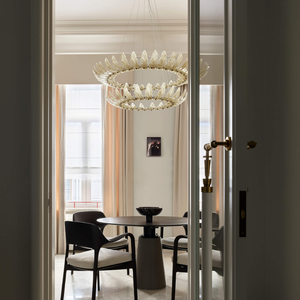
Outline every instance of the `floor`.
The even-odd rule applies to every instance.
[[[126,274],[126,270],[118,270],[116,271],[111,271],[101,272],[101,290],[97,295],[96,299],[115,300],[121,299],[126,300],[133,299],[133,284],[131,275],[127,276]],[[71,300],[76,299],[87,300],[91,300],[92,276],[91,272],[75,272],[72,276],[69,271],[67,274],[65,296],[64,300]],[[171,260],[172,251],[168,250],[163,250],[166,281],[166,288],[158,290],[138,290],[138,300],[171,300],[171,294],[172,264]],[[55,262],[56,267],[55,276],[55,300],[59,300],[60,298],[63,268],[64,259],[64,255],[57,255]],[[176,300],[187,300],[187,273],[177,273],[176,294]],[[213,271],[213,300],[224,300],[223,291],[222,277]]]

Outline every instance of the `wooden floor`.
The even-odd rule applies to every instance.
[[[115,300],[133,300],[133,280],[131,275],[127,276],[126,270],[119,270],[115,271],[111,271],[101,272],[101,290],[98,294],[96,299]],[[92,272],[75,272],[72,276],[69,270],[67,274],[65,296],[64,300],[71,300],[76,299],[87,300],[91,300],[92,280]],[[172,260],[171,262],[172,251],[168,250],[163,250],[166,281],[166,288],[158,290],[138,290],[138,299],[141,300],[171,300]],[[62,255],[57,255],[55,261],[56,268],[55,275],[55,300],[59,300],[60,298],[63,268],[64,256]],[[176,300],[187,300],[187,274],[183,273],[177,273],[176,296]],[[213,272],[213,300],[224,300],[222,278],[217,273]]]

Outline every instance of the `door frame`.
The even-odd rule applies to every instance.
[[[30,11],[31,15],[30,32],[31,39],[30,64],[31,68],[30,75],[31,87],[30,85],[31,95],[31,158],[30,162],[31,172],[31,238],[31,300],[53,300],[55,296],[54,269],[55,226],[54,222],[55,208],[55,192],[54,185],[55,163],[55,145],[54,134],[55,118],[54,83],[54,74],[53,70],[54,56],[54,0],[31,0],[31,4]]]

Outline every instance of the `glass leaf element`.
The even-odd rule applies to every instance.
[[[157,66],[158,58],[158,53],[155,49],[154,52],[152,54],[150,61],[149,67],[151,68],[155,68]]]
[[[146,87],[145,93],[145,97],[148,99],[151,99],[153,96],[153,88],[151,84],[149,82]]]
[[[123,69],[119,63],[118,62],[116,58],[114,57],[116,56],[112,56],[112,61],[113,65],[117,68],[115,69],[122,70]]]
[[[135,52],[132,52],[131,57],[131,64],[134,69],[138,69],[140,67],[138,63],[137,57]]]
[[[163,51],[159,60],[158,64],[158,68],[162,68],[164,67],[166,63],[167,57],[166,51]]]
[[[175,52],[173,52],[168,62],[165,67],[166,68],[171,68],[173,65],[176,59],[176,55]]]
[[[105,63],[108,69],[112,71],[115,71],[115,69],[110,63],[106,57],[105,62]]]
[[[147,53],[145,50],[142,52],[141,61],[141,67],[143,68],[147,68],[148,66],[148,58]]]
[[[123,52],[121,55],[121,62],[125,70],[126,69],[128,70],[132,68],[131,67],[129,64],[125,54]]]

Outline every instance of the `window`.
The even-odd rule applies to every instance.
[[[102,209],[102,128],[101,95],[101,85],[66,85],[66,122],[65,141],[66,145],[65,160],[65,193],[66,209],[97,208]]]

